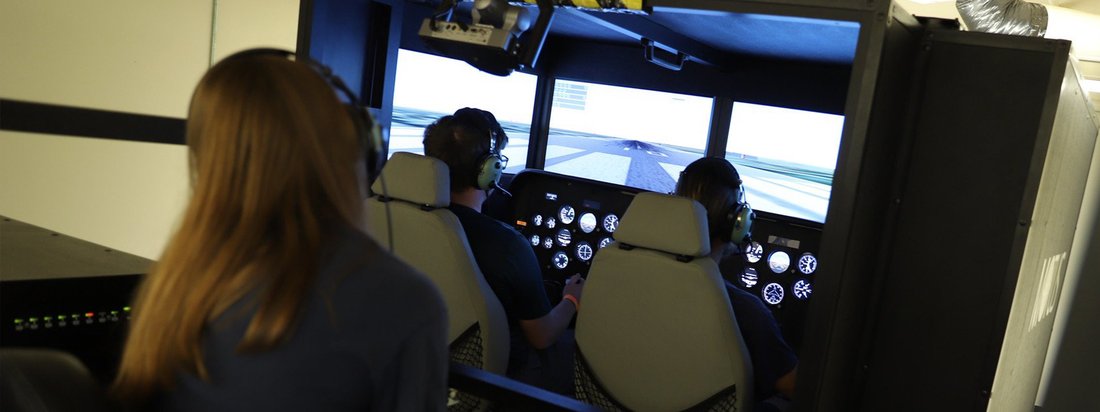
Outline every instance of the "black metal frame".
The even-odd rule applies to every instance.
[[[491,401],[494,407],[528,411],[599,411],[600,409],[571,398],[466,365],[451,363],[449,377],[449,385],[454,389]]]
[[[723,73],[707,65],[688,64],[679,73],[641,62],[627,70],[610,70],[590,63],[635,58],[641,61],[641,46],[570,41],[567,48],[549,40],[538,68],[526,72],[540,76],[532,117],[532,133],[527,165],[533,168],[543,167],[554,80],[567,79],[714,97],[707,156],[723,155],[733,100],[844,114],[845,120],[820,253],[822,266],[818,274],[800,360],[796,407],[800,410],[850,410],[872,405],[875,394],[866,392],[875,357],[875,343],[882,338],[884,310],[891,308],[888,273],[901,229],[903,194],[912,183],[909,179],[915,133],[906,127],[914,122],[923,91],[914,79],[924,75],[918,51],[926,28],[961,41],[990,45],[986,39],[972,39],[947,23],[916,19],[891,1],[757,0],[649,0],[647,8],[660,13],[756,13],[855,22],[860,26],[854,60],[850,66],[787,62],[742,56],[733,64],[712,49],[692,43],[659,25],[583,11],[567,11],[634,39],[649,39],[706,62],[733,65],[735,73]],[[425,52],[424,44],[411,37],[407,26],[399,39],[390,38],[390,48],[403,47]],[[798,78],[804,83],[792,86],[774,80]],[[1001,303],[1011,302],[1011,293],[1004,289]],[[985,367],[991,375],[996,367],[995,357]],[[1033,203],[1034,191],[1029,190],[1025,199]],[[890,379],[904,382],[901,371]],[[687,82],[675,76],[692,78]]]

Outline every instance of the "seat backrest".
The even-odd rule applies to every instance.
[[[100,387],[83,364],[71,354],[51,349],[37,348],[0,348],[0,410],[14,412],[52,412],[85,411],[95,412],[111,410]]]
[[[616,243],[596,253],[586,282],[583,304],[576,324],[577,360],[576,392],[579,398],[605,408],[644,411],[677,411],[693,408],[728,410],[744,410],[752,404],[752,372],[750,359],[736,323],[722,278],[714,261],[708,257],[710,248],[705,209],[692,199],[652,193],[643,193],[636,196],[626,212],[615,235]]]
[[[398,152],[389,159],[371,189],[378,194],[367,201],[368,232],[385,248],[389,248],[394,255],[432,279],[440,291],[448,308],[451,357],[453,361],[501,374],[505,373],[509,348],[508,324],[501,304],[486,282],[476,263],[461,225],[456,216],[445,208],[450,204],[449,173],[447,166],[440,160],[410,153]]]

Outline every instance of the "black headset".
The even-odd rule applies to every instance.
[[[322,77],[334,90],[343,95],[347,101],[344,105],[354,125],[360,144],[364,151],[363,156],[366,170],[367,186],[364,193],[370,193],[370,185],[379,174],[386,157],[384,138],[381,132],[380,126],[366,106],[360,101],[355,93],[328,66],[307,57],[302,57],[291,51],[271,48],[257,48],[238,52],[225,58],[227,60],[250,56],[263,55],[280,57],[307,65]]]

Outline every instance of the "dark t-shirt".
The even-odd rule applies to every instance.
[[[423,276],[385,252],[364,234],[349,228],[342,231],[323,258],[313,289],[306,297],[298,323],[287,341],[270,351],[252,354],[238,354],[236,349],[254,312],[257,293],[249,293],[206,328],[203,351],[210,381],[206,382],[189,373],[178,373],[176,388],[160,397],[159,409],[189,411],[237,411],[244,410],[289,411],[316,410],[347,411],[356,410],[403,411],[444,410],[447,393],[446,317],[444,304],[433,284]]]
[[[490,287],[500,301],[508,319],[511,341],[511,349],[509,358],[508,375],[514,377],[519,371],[531,367],[533,347],[528,343],[517,321],[541,318],[550,312],[551,306],[542,282],[542,275],[533,251],[524,237],[510,226],[465,206],[452,204],[449,208],[458,218],[463,228],[478,266]]]
[[[739,329],[746,344],[753,365],[756,402],[761,402],[776,394],[775,385],[777,380],[795,368],[797,364],[797,356],[783,338],[777,322],[771,312],[757,296],[741,289],[729,281],[725,281],[732,308],[738,323]]]

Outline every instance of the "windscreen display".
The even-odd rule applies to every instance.
[[[733,109],[725,157],[737,168],[743,181],[748,200],[755,209],[823,223],[826,215],[844,120],[844,116],[736,102]]]
[[[510,159],[505,173],[516,173],[525,168],[529,143],[531,121],[537,80],[535,76],[517,72],[507,77],[499,77],[482,72],[462,61],[407,50],[399,48],[393,102],[393,118],[390,132],[389,153],[404,152],[424,154],[422,142],[425,128],[440,117],[451,114],[464,107],[472,107],[492,112],[508,135],[509,141],[502,153]]]
[[[708,136],[712,102],[711,98],[573,81],[558,80],[555,84],[544,170],[662,193],[673,192],[678,175],[688,164],[704,155]]]

